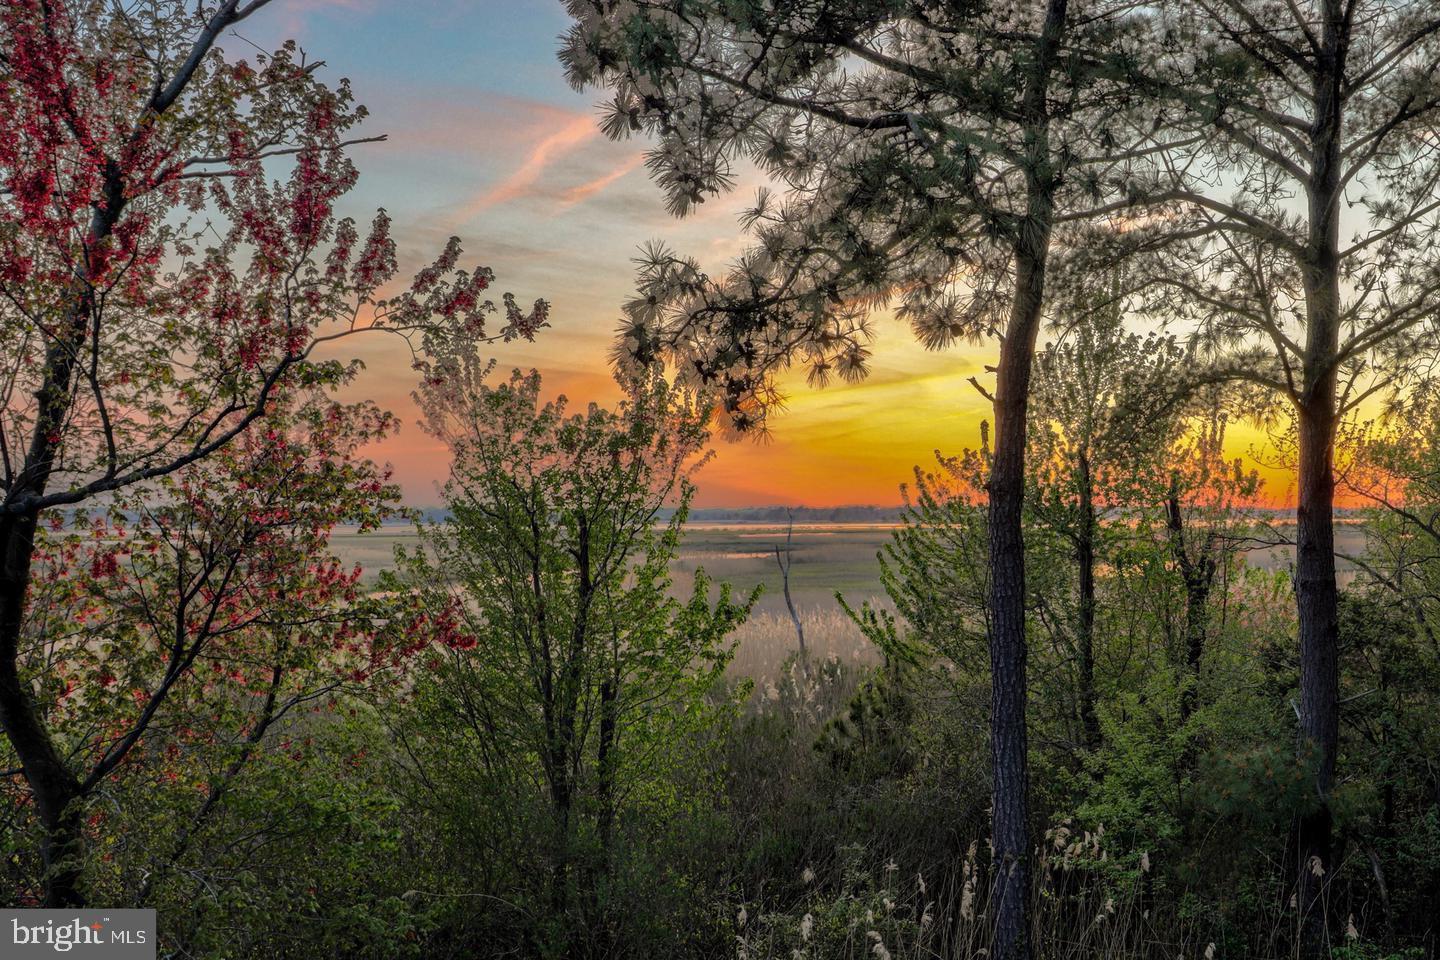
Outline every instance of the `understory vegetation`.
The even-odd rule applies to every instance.
[[[696,576],[693,591],[679,596],[669,578],[705,433],[702,412],[660,381],[637,385],[625,405],[576,413],[544,402],[534,374],[497,383],[483,364],[428,387],[429,424],[457,450],[450,520],[431,524],[374,597],[406,623],[344,686],[291,694],[294,707],[253,738],[193,727],[219,706],[257,723],[263,691],[215,682],[177,725],[158,727],[86,810],[85,886],[93,901],[157,908],[167,950],[177,956],[917,958],[979,956],[989,945],[990,876],[984,522],[975,487],[984,449],[915,472],[902,523],[879,558],[888,598],[805,613],[806,654],[788,617],[745,619],[754,601]],[[1208,408],[1174,433],[1170,456],[1126,468],[1126,504],[1097,523],[1087,688],[1079,644],[1081,585],[1063,469],[1037,474],[1027,532],[1032,558],[1031,771],[1037,870],[1031,892],[1034,939],[1046,957],[1243,957],[1287,955],[1297,940],[1290,903],[1295,824],[1307,808],[1307,758],[1293,749],[1297,672],[1289,575],[1245,565],[1243,550],[1278,533],[1238,497],[1259,482],[1198,438],[1224,419]],[[1354,436],[1355,457],[1410,481],[1404,510],[1376,506],[1363,516],[1371,544],[1342,603],[1343,781],[1337,791],[1339,860],[1323,881],[1337,957],[1421,957],[1432,951],[1440,876],[1433,582],[1440,573],[1429,523],[1435,449],[1426,423]],[[12,793],[4,859],[11,883],[38,896],[37,823]],[[864,654],[837,655],[827,644],[838,631],[865,637]],[[74,708],[56,717],[66,735],[81,736],[93,710]],[[112,598],[88,597],[86,621],[106,624]],[[754,651],[736,668],[737,636]],[[293,664],[283,688],[306,676]]]
[[[589,309],[622,314],[593,403],[558,397],[537,371],[498,372],[490,354],[552,335],[548,301],[523,307],[451,238],[407,281],[389,213],[349,217],[364,106],[292,39],[265,48],[238,31],[273,0],[5,0],[0,16],[0,871],[10,908],[154,908],[161,956],[221,960],[651,960],[1239,960],[1418,960],[1440,949],[1440,13],[1435,0],[567,0],[556,77],[603,94],[599,132],[647,142],[624,166],[572,186],[545,182],[554,153],[588,149],[588,130],[549,105],[464,142],[463,166],[522,127],[541,138],[510,180],[406,229],[407,245],[525,193],[558,209],[578,205],[643,165],[677,216],[757,175],[769,184],[708,251],[743,251],[716,267],[652,242],[634,259],[634,295]],[[947,384],[984,398],[971,422],[922,423],[940,449],[900,489],[900,521],[874,561],[883,597],[829,589],[823,609],[795,605],[793,525],[761,551],[784,603],[760,615],[761,588],[677,562],[716,437],[783,430],[785,388],[865,379],[880,317],[899,319],[926,350],[968,346]],[[362,355],[412,385],[445,500],[423,521],[373,451],[398,425]],[[413,523],[417,539],[373,582],[337,554],[334,534]],[[567,245],[529,214],[510,256],[584,254],[595,277],[616,269],[608,232]],[[827,411],[855,444],[916,414],[847,401]],[[875,392],[895,407],[943,378],[904,370]],[[436,139],[467,126],[469,92],[447,86]],[[340,17],[409,4],[326,3]],[[1365,534],[1353,557],[1336,548],[1347,523]],[[1246,563],[1262,547],[1290,558],[1273,570]],[[507,53],[495,59],[518,85],[532,80]],[[570,354],[596,358],[590,329]],[[411,200],[433,190],[416,166]]]

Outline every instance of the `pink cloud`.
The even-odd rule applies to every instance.
[[[503,158],[510,160],[523,153],[527,158],[560,129],[583,126],[582,121],[592,114],[532,99],[490,90],[480,91],[397,83],[382,89],[361,90],[361,99],[372,113],[364,128],[390,134],[392,150],[403,150],[406,155],[418,153],[465,159],[469,168],[487,167]],[[417,103],[444,103],[443,109],[416,109]],[[476,192],[476,201],[484,194]]]
[[[546,169],[581,145],[600,136],[599,131],[593,118],[588,113],[572,117],[537,142],[530,150],[518,168],[498,184],[486,189],[465,203],[456,214],[461,223],[490,207],[528,194]]]
[[[561,197],[562,206],[569,206],[580,202],[598,193],[640,167],[644,161],[644,154],[637,153],[606,173],[587,182],[573,187]]]

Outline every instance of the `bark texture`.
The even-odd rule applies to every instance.
[[[1338,414],[1337,365],[1341,320],[1339,231],[1345,62],[1352,26],[1336,3],[1328,3],[1314,83],[1315,117],[1311,145],[1307,248],[1301,268],[1306,297],[1306,339],[1303,389],[1296,403],[1299,433],[1296,581],[1300,666],[1300,752],[1312,761],[1314,774],[1312,805],[1300,818],[1297,841],[1298,859],[1297,900],[1301,915],[1301,953],[1307,957],[1321,957],[1327,950],[1327,928],[1323,893],[1332,864],[1332,816],[1330,800],[1338,749],[1339,713],[1338,680],[1338,598],[1334,551],[1334,446]]]
[[[991,670],[992,834],[994,874],[994,932],[991,956],[1001,960],[1027,960],[1031,955],[1029,911],[1030,873],[1028,750],[1026,727],[1027,676],[1026,591],[1023,521],[1029,395],[1035,345],[1041,322],[1057,180],[1051,166],[1048,104],[1049,79],[1066,24],[1067,0],[1049,0],[1024,95],[1026,211],[1015,223],[1014,250],[1015,288],[996,373],[994,454],[989,481],[990,664]]]

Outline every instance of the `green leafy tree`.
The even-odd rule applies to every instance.
[[[1440,395],[1434,382],[1423,385],[1379,420],[1357,426],[1346,440],[1351,456],[1341,478],[1345,489],[1370,507],[1367,526],[1370,537],[1368,556],[1363,559],[1367,575],[1406,606],[1417,625],[1440,651],[1440,605],[1440,566],[1435,562],[1440,550],[1440,445],[1436,441],[1436,430],[1440,423]]]
[[[1037,521],[1064,539],[1074,550],[1077,601],[1073,637],[1077,677],[1075,690],[1084,748],[1093,752],[1100,747],[1101,733],[1097,710],[1095,639],[1097,609],[1096,568],[1113,530],[1102,523],[1106,512],[1134,506],[1160,468],[1160,457],[1177,428],[1177,412],[1181,402],[1184,353],[1173,339],[1157,333],[1146,336],[1126,332],[1114,291],[1101,291],[1079,301],[1059,341],[1048,346],[1039,357],[1034,400],[1030,461],[1034,487],[1031,509]]]
[[[1197,707],[1204,656],[1212,628],[1212,616],[1217,584],[1223,588],[1246,544],[1264,542],[1263,531],[1253,512],[1263,484],[1256,469],[1246,469],[1241,458],[1228,456],[1224,448],[1230,414],[1225,389],[1211,385],[1192,398],[1180,431],[1165,451],[1170,467],[1165,483],[1162,512],[1164,539],[1183,588],[1183,662],[1185,670],[1180,701],[1180,722],[1187,720]]]
[[[564,398],[542,404],[539,374],[520,374],[494,387],[484,381],[490,369],[470,355],[435,365],[418,394],[428,429],[447,443],[456,457],[445,495],[452,519],[424,529],[425,551],[409,558],[401,587],[418,592],[456,638],[455,649],[426,688],[461,720],[463,763],[473,765],[500,803],[530,804],[525,786],[535,776],[543,787],[549,880],[545,910],[562,954],[578,952],[582,929],[602,943],[620,918],[606,912],[602,897],[617,858],[617,830],[626,811],[667,806],[662,771],[684,760],[716,713],[707,698],[732,655],[726,636],[745,618],[755,598],[735,603],[726,585],[712,604],[707,577],[698,573],[690,601],[671,597],[669,572],[692,493],[690,475],[702,461],[709,411],[658,378],[628,384],[629,397],[613,410],[593,405],[572,415]],[[667,503],[677,507],[667,520],[661,516]]]

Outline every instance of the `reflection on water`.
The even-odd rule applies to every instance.
[[[791,592],[806,624],[807,641],[816,653],[869,662],[876,654],[834,602],[837,590],[853,605],[871,599],[889,608],[880,582],[877,554],[891,540],[894,524],[798,524],[793,531]],[[739,649],[734,669],[747,676],[766,677],[777,671],[797,641],[785,607],[774,547],[785,548],[785,525],[733,525],[698,523],[689,525],[672,570],[675,594],[688,595],[696,569],[704,569],[710,577],[746,593],[758,583],[765,587],[753,618],[737,634]],[[337,530],[332,542],[343,562],[362,566],[366,583],[374,583],[381,571],[392,568],[395,546],[413,549],[420,543],[412,527],[390,526],[360,536],[353,528]],[[1342,522],[1336,525],[1337,573],[1342,587],[1352,582],[1359,570],[1344,556],[1364,553],[1366,535],[1362,524]],[[1286,570],[1293,564],[1294,548],[1286,543],[1266,544],[1245,550],[1246,562],[1267,570]],[[1269,540],[1294,540],[1293,523],[1273,526]]]
[[[865,523],[809,523],[793,528],[791,590],[798,604],[831,609],[837,589],[855,602],[883,596],[876,556],[890,540],[896,525]],[[677,590],[688,591],[695,570],[702,568],[713,578],[747,590],[758,583],[766,587],[758,609],[777,613],[784,610],[773,547],[785,547],[785,525],[728,525],[717,523],[695,523],[688,526],[674,568]],[[395,546],[416,547],[419,541],[411,527],[396,525],[361,535],[352,528],[338,528],[331,542],[344,563],[361,565],[367,582],[373,583],[382,571],[392,569]],[[1354,580],[1359,568],[1346,558],[1364,553],[1365,529],[1358,521],[1340,521],[1336,527],[1337,566],[1342,587]],[[1257,545],[1244,551],[1247,563],[1268,570],[1286,570],[1293,564],[1294,546],[1279,543]],[[1275,524],[1267,538],[1278,541],[1294,539],[1294,524]]]

